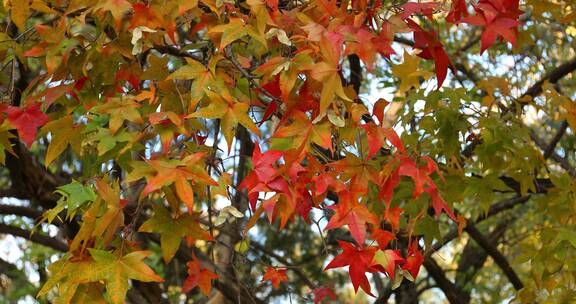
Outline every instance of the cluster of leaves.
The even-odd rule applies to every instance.
[[[519,180],[521,195],[539,191],[534,184],[537,161],[523,167],[540,156],[526,145],[523,161],[510,162],[519,146],[512,136],[502,137],[504,125],[490,113],[495,104],[509,112],[518,100],[509,98],[510,108],[502,104],[512,95],[504,78],[479,81],[474,88],[485,91],[481,103],[487,114],[478,119],[480,134],[470,131],[474,126],[460,114],[461,101],[471,99],[465,89],[442,88],[450,69],[457,70],[441,38],[443,33],[467,26],[481,32],[479,54],[508,42],[516,48],[522,20],[518,0],[481,0],[471,5],[464,0],[452,0],[450,4],[435,2],[346,1],[312,0],[303,5],[275,0],[219,1],[37,0],[20,2],[4,0],[4,12],[9,16],[13,34],[0,34],[0,51],[25,78],[31,68],[39,71],[21,92],[11,91],[9,103],[0,105],[0,161],[16,153],[12,147],[19,138],[28,148],[45,143],[44,165],[55,172],[65,167],[76,180],[57,189],[60,199],[42,218],[46,221],[77,221],[80,227],[68,242],[68,252],[48,267],[51,276],[38,295],[56,297],[59,303],[83,303],[85,299],[124,303],[131,281],[161,282],[157,267],[149,267],[143,260],[152,254],[145,237],[160,244],[159,256],[168,265],[182,247],[191,248],[183,293],[196,288],[210,296],[213,280],[234,281],[225,277],[235,255],[245,253],[250,231],[264,216],[281,231],[301,222],[313,227],[315,213],[331,216],[322,232],[349,231],[337,243],[341,251],[324,269],[347,267],[353,288],[374,296],[366,273],[383,273],[395,288],[418,277],[426,252],[435,238],[439,221],[454,222],[461,234],[467,218],[455,210],[453,203],[464,201],[465,194],[445,188],[481,183],[464,174],[458,154],[462,145],[457,136],[467,134],[465,142],[479,143],[474,174],[484,173],[485,193],[467,185],[482,202],[490,202],[493,188],[503,188],[494,172],[507,174]],[[358,58],[370,73],[378,69],[382,57],[391,63],[390,73],[398,79],[396,95],[412,108],[418,100],[427,100],[418,131],[407,129],[415,118],[414,109],[400,114],[401,128],[393,128],[397,121],[389,118],[394,104],[382,99],[370,106],[344,73],[358,73],[344,63],[351,58]],[[288,280],[287,268],[266,263],[262,281],[270,281],[275,289]],[[337,298],[329,286],[309,283],[315,302]],[[413,35],[412,53],[396,54],[394,40],[407,34]],[[556,99],[567,111],[573,128],[575,113],[572,101]],[[420,88],[432,75],[436,76],[436,92]],[[574,232],[562,229],[560,237],[574,244]],[[557,192],[558,200],[569,200],[573,192]],[[394,64],[391,58],[403,57],[402,63]],[[434,65],[434,74],[426,68],[425,63]],[[560,178],[556,185],[570,183]],[[224,200],[228,206],[216,208]]]

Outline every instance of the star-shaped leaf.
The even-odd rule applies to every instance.
[[[34,103],[23,108],[11,106],[4,111],[8,114],[8,120],[12,126],[16,128],[20,137],[25,144],[30,147],[36,137],[38,127],[42,126],[49,121],[49,117],[40,110],[41,103]]]
[[[82,185],[82,184],[76,181],[72,181],[71,183],[58,187],[55,192],[61,195],[61,197],[54,208],[48,210],[43,214],[43,218],[47,220],[50,224],[54,219],[62,210],[67,209],[67,213],[66,218],[69,219],[74,217],[78,208],[88,202],[96,200],[96,195],[94,191],[91,187]]]
[[[50,121],[41,129],[41,135],[50,132],[51,134],[51,140],[46,152],[45,161],[45,166],[50,165],[58,156],[64,152],[66,148],[70,145],[73,151],[78,155],[80,154],[83,135],[84,126],[74,124],[72,116],[70,115],[57,120]]]
[[[468,12],[465,0],[452,0],[451,7],[450,11],[446,18],[448,22],[457,24],[464,18],[468,17]]]
[[[123,18],[128,12],[132,10],[132,5],[129,1],[125,0],[105,0],[100,2],[96,7],[97,10],[107,11],[111,13],[112,16],[115,21],[116,28],[119,28],[121,22]]]
[[[129,280],[132,279],[145,282],[161,282],[164,280],[156,274],[143,260],[150,255],[150,252],[144,251],[136,251],[120,257],[106,251],[93,249],[89,249],[91,255],[95,262],[89,273],[78,274],[81,277],[86,278],[93,282],[101,280],[105,282],[107,292],[110,299],[113,304],[120,304],[125,303],[126,294],[129,287]]]
[[[341,199],[339,203],[329,207],[330,209],[335,210],[336,214],[333,215],[324,230],[328,230],[340,227],[347,224],[353,238],[361,247],[364,243],[366,232],[366,224],[370,223],[377,226],[378,221],[377,217],[369,211],[365,205],[358,203],[355,199],[352,198],[348,199]]]
[[[204,157],[204,153],[199,152],[187,156],[182,160],[164,160],[160,159],[148,161],[149,166],[153,168],[156,173],[152,175],[147,175],[147,184],[140,196],[144,197],[153,192],[165,186],[174,184],[176,189],[176,193],[181,200],[185,203],[188,208],[189,212],[193,212],[194,194],[190,182],[195,183],[201,182],[213,186],[219,185],[205,172],[203,167],[199,164],[200,160]]]
[[[188,276],[184,283],[183,288],[183,292],[188,292],[194,288],[198,285],[201,291],[204,295],[209,295],[212,287],[211,280],[218,279],[218,275],[207,269],[203,267],[198,259],[193,255],[193,259],[187,263],[188,269]]]
[[[433,73],[419,69],[420,58],[417,57],[405,52],[403,56],[403,62],[404,63],[392,66],[392,74],[400,79],[400,84],[398,90],[401,92],[405,92],[413,88],[418,88],[420,85],[420,78],[426,79],[430,77]]]
[[[339,245],[344,250],[328,264],[324,270],[342,267],[349,266],[349,274],[356,293],[360,286],[368,295],[374,296],[371,292],[371,288],[368,280],[365,274],[367,272],[374,272],[379,271],[372,267],[372,261],[376,252],[377,248],[372,246],[366,247],[356,247],[350,243],[342,241],[338,241]]]
[[[508,41],[515,47],[516,45],[516,37],[518,33],[517,27],[520,24],[518,19],[522,11],[518,9],[519,4],[519,0],[481,0],[474,7],[477,14],[464,19],[463,22],[473,25],[485,27],[481,37],[481,53],[494,44],[499,36]]]
[[[383,268],[390,278],[394,278],[396,265],[403,263],[404,261],[400,254],[397,250],[379,250],[375,253],[372,265],[377,265]]]
[[[109,127],[112,134],[115,134],[122,125],[125,120],[135,123],[139,124],[143,123],[142,117],[137,109],[140,105],[132,100],[127,98],[113,98],[104,104],[93,109],[95,111],[103,113],[106,113],[110,115],[109,123]]]
[[[268,267],[267,266],[265,274],[263,275],[262,282],[267,281],[271,281],[274,288],[278,288],[278,287],[280,283],[288,280],[288,278],[286,274],[286,269],[282,268]]]
[[[439,89],[442,85],[447,75],[448,68],[451,64],[450,59],[438,37],[438,34],[433,30],[426,31],[422,27],[412,20],[408,18],[407,22],[408,26],[414,31],[414,47],[423,51],[417,55],[420,57],[429,60],[434,60],[435,66],[435,71],[437,78],[437,88]]]
[[[162,251],[163,259],[167,263],[173,258],[179,248],[181,242],[184,237],[192,237],[193,239],[204,240],[208,240],[212,239],[211,235],[201,228],[197,220],[199,214],[184,214],[177,216],[172,216],[168,210],[161,206],[154,207],[154,215],[140,226],[139,232],[160,233],[160,243]]]
[[[411,244],[408,249],[408,255],[404,264],[402,267],[403,269],[408,270],[414,279],[417,278],[419,271],[424,259],[422,252],[418,248],[418,243],[415,239]]]
[[[396,238],[394,234],[388,231],[380,229],[381,228],[377,228],[372,231],[371,236],[372,239],[376,240],[380,249],[384,250],[392,240],[395,240]]]
[[[240,101],[230,100],[226,100],[219,95],[212,92],[207,92],[210,101],[207,107],[205,107],[187,116],[187,118],[193,118],[200,117],[210,119],[220,119],[221,128],[224,136],[228,144],[229,152],[237,125],[240,124],[258,136],[260,136],[260,131],[250,116],[248,115],[249,105]]]

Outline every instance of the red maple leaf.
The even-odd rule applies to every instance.
[[[396,239],[395,235],[391,232],[377,228],[372,231],[371,236],[372,239],[376,240],[380,249],[384,250],[388,246],[389,242],[395,239]]]
[[[256,210],[256,203],[258,196],[258,190],[266,188],[267,184],[271,184],[272,188],[286,190],[286,183],[282,178],[283,183],[278,185],[279,178],[275,178],[277,171],[273,165],[283,154],[283,152],[270,150],[262,154],[258,143],[256,142],[252,157],[252,160],[254,168],[246,177],[239,186],[242,189],[249,189],[249,197],[250,205],[253,210]]]
[[[279,284],[288,280],[288,278],[286,274],[286,269],[271,267],[267,267],[265,274],[263,275],[262,282],[267,281],[271,281],[274,288],[278,288]]]
[[[332,189],[335,192],[339,192],[345,189],[345,184],[332,175],[324,172],[318,175],[317,175],[312,178],[312,190],[314,191],[314,195],[318,196],[328,191],[328,189]]]
[[[38,127],[42,126],[49,121],[49,117],[40,110],[41,103],[34,103],[23,108],[11,106],[4,110],[8,114],[7,118],[11,125],[16,128],[20,137],[25,144],[30,147],[36,137]]]
[[[516,44],[516,37],[518,32],[517,28],[519,24],[518,19],[522,11],[518,9],[519,4],[519,0],[481,0],[474,8],[477,14],[463,19],[463,22],[473,25],[485,27],[481,37],[481,53],[494,44],[499,37],[510,42],[515,48]]]
[[[420,57],[429,60],[434,60],[435,64],[435,70],[437,78],[437,88],[441,87],[446,77],[448,68],[451,62],[442,44],[438,38],[437,34],[434,30],[428,31],[421,28],[417,23],[410,19],[405,20],[408,25],[414,32],[414,47],[422,50],[423,51],[417,55]]]
[[[457,24],[464,18],[469,16],[465,0],[452,0],[451,7],[449,14],[447,15],[446,20],[451,23]]]
[[[394,31],[391,25],[387,22],[383,22],[381,30],[378,36],[373,38],[372,42],[377,51],[383,56],[387,58],[391,55],[396,53],[392,47],[392,44],[394,36]]]
[[[384,214],[384,218],[389,222],[391,226],[393,231],[397,231],[399,229],[400,223],[399,225],[401,215],[404,211],[402,208],[398,207],[393,207],[391,208],[387,208]]]
[[[321,303],[324,299],[328,297],[334,301],[337,299],[336,295],[332,289],[328,287],[320,287],[313,290],[314,298],[314,304]]]
[[[396,132],[391,128],[383,128],[383,132],[385,136],[390,142],[391,144],[397,148],[400,153],[404,153],[405,152],[405,148],[400,138]]]
[[[398,172],[400,176],[406,176],[410,177],[413,181],[415,186],[413,194],[413,197],[417,197],[424,192],[424,188],[426,184],[430,184],[433,183],[425,172],[423,172],[411,158],[404,156],[400,156],[400,165],[398,168]]]
[[[280,77],[278,74],[273,80],[263,85],[262,84],[262,89],[256,87],[256,91],[262,93],[265,91],[273,96],[277,98],[281,98],[282,94],[280,83]],[[267,106],[264,114],[261,121],[260,121],[259,125],[261,125],[265,122],[275,113],[278,108],[278,104],[274,101],[270,101]]]
[[[266,3],[269,8],[274,11],[278,9],[278,5],[279,1],[277,0],[266,0]]]
[[[379,197],[383,200],[387,208],[389,207],[394,194],[394,190],[400,181],[400,176],[397,169],[391,169],[395,164],[395,162],[389,162],[384,166],[383,171],[388,170],[393,170],[389,175],[385,175],[382,180],[380,189],[379,193]]]
[[[403,263],[404,261],[400,254],[398,250],[393,250],[387,249],[389,250],[380,250],[375,254],[372,267],[378,270],[386,273],[390,278],[394,278],[396,266]]]
[[[342,241],[338,241],[339,245],[344,250],[328,264],[324,270],[342,267],[349,266],[349,274],[356,293],[360,286],[368,295],[375,297],[371,292],[371,288],[368,280],[365,274],[367,272],[374,272],[378,271],[376,268],[372,267],[372,262],[374,255],[377,251],[377,247],[371,246],[362,248],[356,247],[350,243]]]
[[[426,192],[431,196],[432,206],[435,212],[435,215],[438,216],[444,211],[450,218],[456,221],[456,217],[454,213],[449,207],[442,197],[440,195],[436,187],[431,187],[425,190],[425,192]]]
[[[383,121],[384,123],[385,111],[386,107],[391,103],[381,97],[374,105],[373,107],[373,111],[372,115],[378,118],[379,123],[382,127]]]
[[[130,67],[126,66],[116,72],[115,79],[117,86],[118,84],[117,91],[122,94],[122,87],[125,83],[122,81],[127,81],[132,87],[136,91],[140,90],[140,73],[135,69],[131,65]]]
[[[187,293],[195,287],[198,286],[203,294],[209,295],[212,286],[211,281],[218,278],[218,275],[207,269],[202,267],[200,261],[193,254],[193,259],[187,263],[188,269],[188,276],[183,285],[183,292]]]
[[[330,219],[330,220],[324,230],[328,230],[340,227],[344,225],[348,225],[348,227],[354,240],[361,246],[364,244],[366,233],[366,224],[370,223],[374,225],[378,225],[378,218],[368,210],[366,206],[357,202],[356,197],[347,191],[343,191],[339,193],[340,202],[332,206],[328,207],[336,212]]]
[[[423,160],[426,162],[427,167],[427,171],[428,175],[433,174],[431,173],[435,172],[438,174],[442,181],[445,181],[444,177],[438,167],[438,166],[434,160],[428,156],[423,156],[422,159]]]
[[[403,10],[399,15],[400,18],[404,19],[408,18],[413,15],[421,15],[426,16],[431,19],[436,10],[440,7],[441,4],[436,2],[419,3],[417,2],[408,2],[399,7]]]
[[[386,218],[389,217],[390,208],[389,208],[395,187],[399,184],[401,176],[406,176],[411,178],[414,183],[413,197],[416,198],[425,192],[429,194],[431,198],[432,205],[437,216],[444,211],[451,218],[455,220],[455,215],[440,195],[436,185],[430,176],[435,171],[444,182],[444,179],[436,163],[428,156],[421,157],[427,164],[421,167],[413,160],[407,156],[400,154],[396,161],[399,160],[400,164],[395,170],[391,171],[390,168],[383,168],[389,172],[381,182],[379,197],[383,199],[386,205]],[[390,219],[393,226],[399,219],[399,214],[391,214]],[[394,162],[390,162],[386,166],[390,167],[394,165]]]
[[[134,13],[131,19],[130,28],[132,29],[138,26],[145,26],[149,28],[154,29],[162,26],[162,19],[158,15],[156,11],[149,5],[142,3],[136,3],[132,5]]]
[[[260,182],[266,183],[273,179],[275,175],[277,170],[272,166],[276,161],[282,157],[283,152],[279,151],[270,150],[262,154],[260,149],[259,144],[256,144],[253,153],[252,160],[254,167],[253,173],[254,172],[258,178]]]
[[[383,129],[378,126],[374,124],[366,124],[361,126],[365,130],[367,138],[368,144],[368,150],[367,159],[371,159],[380,149],[383,145],[385,141],[385,137]]]
[[[408,249],[408,255],[406,259],[405,264],[401,267],[405,270],[408,270],[411,274],[413,278],[416,278],[419,272],[421,266],[423,262],[424,258],[421,252],[418,248],[418,244],[415,239],[411,244]]]

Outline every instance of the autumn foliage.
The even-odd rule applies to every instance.
[[[399,1],[327,0],[293,1],[267,0],[226,1],[43,0],[23,1],[5,0],[1,10],[0,57],[2,64],[0,119],[0,158],[5,195],[28,203],[0,208],[0,214],[24,216],[27,220],[15,223],[8,216],[0,226],[0,233],[15,235],[51,248],[38,270],[42,281],[30,295],[54,303],[180,303],[204,299],[241,303],[296,300],[313,303],[387,301],[393,293],[397,303],[413,303],[419,297],[431,302],[467,303],[475,297],[491,302],[510,300],[529,303],[542,298],[575,300],[573,281],[576,235],[574,223],[574,130],[576,119],[572,73],[576,66],[564,42],[537,40],[543,26],[567,28],[555,38],[574,44],[576,8],[571,2],[502,0]],[[485,275],[496,273],[499,281],[486,282],[478,273],[488,258],[494,261]],[[435,253],[456,238],[442,264]],[[553,244],[553,255],[541,244]]]

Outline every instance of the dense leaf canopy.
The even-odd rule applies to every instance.
[[[449,0],[427,1],[385,0],[172,0],[4,0],[0,10],[0,164],[0,282],[2,303],[309,303],[341,302],[449,303],[576,303],[576,77],[576,4],[571,0]]]

